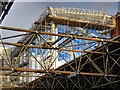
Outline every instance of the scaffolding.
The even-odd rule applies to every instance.
[[[119,37],[111,38],[112,31],[115,31],[116,27],[115,17],[109,15],[108,14],[103,22],[103,18],[104,14],[101,12],[92,11],[88,10],[73,8],[58,8],[48,7],[46,11],[42,14],[40,16],[33,24],[29,30],[25,29],[9,27],[4,26],[0,26],[1,29],[16,31],[22,32],[26,32],[26,34],[19,35],[1,38],[0,44],[6,45],[10,45],[15,46],[14,50],[11,53],[11,60],[8,60],[8,67],[0,68],[4,72],[1,76],[10,76],[11,84],[14,86],[11,88],[23,88],[27,89],[31,88],[35,89],[36,88],[48,89],[49,88],[54,89],[58,89],[58,90],[62,88],[67,89],[75,89],[73,88],[81,89],[104,88],[113,88],[111,89],[119,88],[120,75],[119,72],[120,65],[119,58],[120,60],[119,49],[119,43],[120,45]],[[19,36],[23,36],[22,39],[15,43],[8,42],[4,42],[3,40],[11,38],[17,37]]]

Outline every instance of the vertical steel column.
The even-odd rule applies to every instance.
[[[58,58],[56,58],[58,55],[58,53],[54,50],[52,50],[52,55],[53,53],[52,57],[52,61],[53,63],[54,59],[56,59],[56,60],[51,68],[56,68],[58,65]],[[52,21],[51,30],[52,32],[57,34],[58,32],[58,28],[57,24],[56,24],[53,22]],[[56,41],[58,38],[58,36],[52,36],[52,42]],[[58,45],[58,44],[57,42],[54,46],[53,44],[53,47],[57,47]]]
[[[120,22],[120,12],[117,12],[116,17],[116,28],[111,34],[111,36],[112,38],[120,35],[120,24],[119,26]]]
[[[116,30],[115,34],[116,36],[120,35],[120,24],[119,26],[120,22],[120,12],[118,12],[116,16]]]
[[[74,33],[74,26],[71,26],[70,30],[71,29],[71,34],[76,34]],[[74,56],[74,52],[70,52],[70,58],[72,60]],[[70,47],[71,50],[73,50],[73,47],[75,47],[73,45],[70,45],[73,46],[73,47]],[[72,43],[71,43],[72,44]]]

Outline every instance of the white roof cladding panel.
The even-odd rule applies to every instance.
[[[62,13],[75,14],[85,14],[92,15],[90,14],[97,16],[103,16],[104,14],[104,13],[92,10],[83,9],[75,8],[56,8],[50,7],[50,9],[53,15],[55,15],[55,13]],[[111,18],[111,15],[107,15],[109,14],[105,15],[110,18]]]
[[[108,14],[92,10],[83,9],[75,8],[57,8],[49,7],[50,13],[51,11],[50,15],[57,17],[56,16],[58,17],[70,19],[77,20],[81,20],[82,22],[86,22],[99,23],[103,25],[113,25],[114,24],[113,21],[114,23],[113,19],[111,19],[112,16]]]

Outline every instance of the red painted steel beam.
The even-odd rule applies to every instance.
[[[31,33],[35,33],[48,35],[57,36],[66,37],[70,37],[79,39],[88,40],[99,42],[106,42],[115,43],[119,43],[120,45],[120,42],[118,41],[109,40],[105,40],[97,38],[94,38],[82,37],[78,35],[74,35],[62,34],[57,34],[49,32],[42,32],[34,30],[30,30],[18,28],[7,27],[5,26],[0,26],[1,29],[3,29],[15,31],[26,32]]]
[[[22,68],[11,68],[13,69],[9,68],[3,68],[0,70],[7,71],[14,71],[27,72],[41,73],[47,73],[60,74],[70,75],[77,74],[75,73],[77,72],[66,71],[62,71],[52,70],[45,70],[47,71],[43,70],[32,69]],[[116,77],[120,77],[119,75],[115,75],[109,74],[107,75],[99,73],[95,73],[83,72],[79,72],[81,73],[77,73],[78,74],[81,75],[94,76],[103,76]]]

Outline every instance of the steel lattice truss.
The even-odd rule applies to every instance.
[[[10,62],[10,60],[6,60],[7,67],[3,67],[2,70],[4,71],[2,75],[9,77],[12,83],[13,87],[23,88],[38,88],[49,89],[47,88],[56,89],[62,89],[60,88],[68,89],[72,89],[76,88],[80,89],[101,88],[113,88],[111,89],[119,88],[120,76],[119,71],[120,73],[120,58],[119,51],[120,53],[119,46],[120,42],[119,41],[120,38],[118,37],[111,39],[110,34],[115,28],[115,18],[109,15],[102,14],[104,13],[87,10],[83,10],[67,8],[55,8],[49,7],[34,23],[30,29],[31,30],[1,26],[0,27],[2,29],[11,30],[15,31],[26,32],[26,34],[23,34],[24,37],[19,41],[17,43],[3,42],[3,40],[15,37],[22,36],[22,35],[7,37],[1,38],[1,44],[6,45],[11,45],[16,46],[12,52],[12,58]]]

